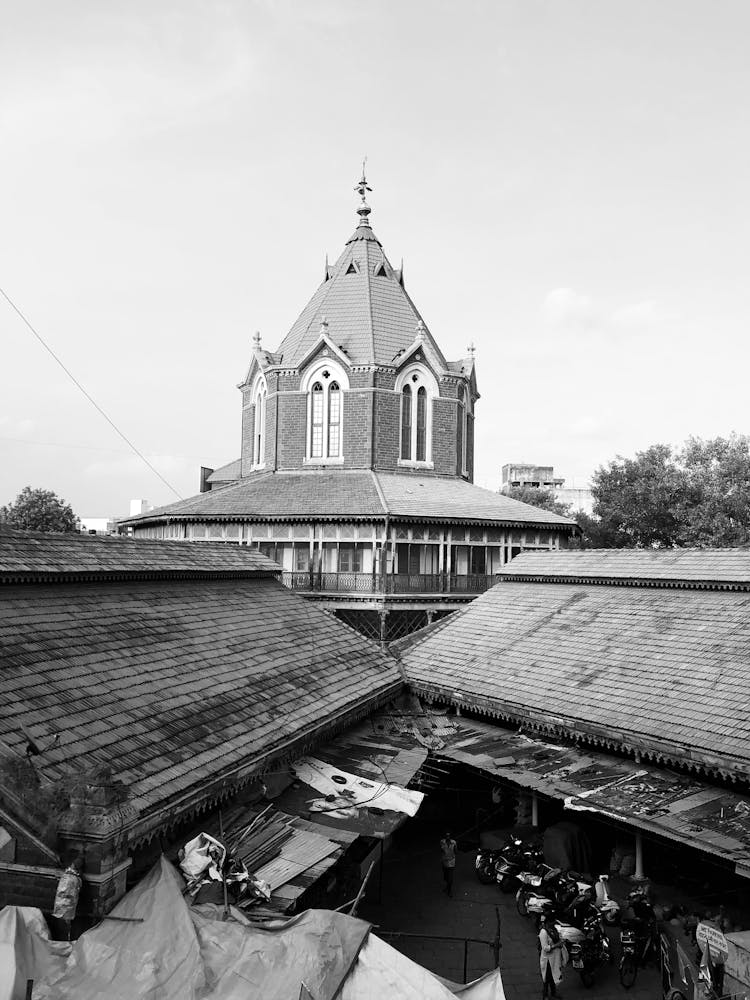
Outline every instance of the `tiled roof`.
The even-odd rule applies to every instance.
[[[502,582],[442,623],[401,655],[409,683],[419,692],[438,694],[496,715],[587,732],[614,743],[661,748],[664,756],[716,762],[730,770],[739,762],[745,770],[750,764],[750,698],[747,681],[750,652],[750,595],[742,592],[533,582],[510,585]]]
[[[639,550],[604,549],[593,550],[522,553],[503,569],[503,573],[510,576],[558,577],[565,578],[705,582],[750,583],[750,549],[707,549]]]
[[[112,536],[94,536],[32,532],[0,531],[0,583],[25,579],[80,576],[93,577],[118,577],[178,575],[226,574],[244,576],[270,575],[279,572],[279,566],[249,547],[229,546],[223,543],[195,543],[151,541]]]
[[[328,322],[328,335],[334,343],[344,349],[352,364],[391,364],[398,352],[404,350],[414,342],[421,317],[386,257],[367,221],[363,219],[337,261],[329,270],[330,277],[319,287],[286,336],[275,354],[281,356],[283,367],[295,367],[306,355],[318,339],[323,318]],[[425,329],[425,336],[446,368],[446,363],[430,332]]]
[[[455,478],[445,478],[425,475],[376,473],[370,470],[313,470],[269,473],[251,476],[232,486],[202,494],[121,522],[125,524],[149,523],[170,518],[197,520],[204,518],[235,519],[361,519],[383,518],[387,513],[396,518],[415,519],[435,518],[450,521],[469,521],[514,525],[574,527],[575,522]]]
[[[261,754],[272,753],[342,716],[391,695],[402,683],[397,663],[371,642],[269,578],[252,579],[182,580],[6,586],[0,604],[0,690],[4,710],[0,714],[0,741],[23,757],[26,744],[21,725],[40,743],[56,732],[60,742],[43,754],[44,773],[53,778],[65,770],[89,769],[95,760],[113,766],[116,776],[128,786],[136,817],[182,796],[193,802],[210,793],[210,783],[237,768],[251,767]]]
[[[495,521],[522,525],[558,525],[572,527],[575,523],[572,519],[563,517],[458,479],[419,475],[378,473],[378,478],[387,502],[390,513],[394,516],[443,518],[453,520]]]
[[[230,482],[239,479],[241,475],[241,459],[237,459],[214,470],[207,479],[208,483]]]

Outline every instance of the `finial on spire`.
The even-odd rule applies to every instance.
[[[469,357],[473,360],[475,356],[476,352],[476,348],[472,340],[467,349],[469,354]]]
[[[260,331],[256,331],[253,336],[252,341],[254,351],[255,350],[260,350],[261,346],[261,336]]]
[[[328,335],[328,327],[329,325],[326,317],[325,316],[321,318],[320,335]]]
[[[422,343],[425,339],[425,326],[422,320],[420,319],[417,324],[417,329],[416,327],[417,335],[417,339]]]
[[[371,192],[372,188],[368,185],[365,171],[366,167],[367,157],[365,157],[362,164],[362,175],[360,180],[354,190],[361,196],[361,204],[357,207],[357,212],[360,216],[360,225],[369,225],[367,218],[371,211],[369,206],[366,201],[366,196],[367,192]]]

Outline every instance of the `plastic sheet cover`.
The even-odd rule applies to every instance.
[[[25,1000],[27,981],[39,979],[64,963],[72,947],[69,943],[50,941],[48,928],[40,910],[28,907],[7,906],[0,910],[0,1000]]]
[[[300,1000],[303,984],[314,1000],[418,1000],[448,1000],[458,995],[464,1000],[505,1000],[499,971],[465,987],[448,985],[370,933],[370,924],[335,911],[309,910],[291,919],[257,926],[233,907],[229,919],[223,922],[221,906],[189,907],[182,894],[183,879],[163,857],[146,877],[115,908],[110,915],[131,920],[105,920],[70,945],[57,945],[23,928],[44,952],[44,961],[25,965],[21,975],[24,992],[0,994],[0,1000],[23,1000],[26,978],[35,978],[33,1000],[219,1000],[247,1000],[256,996],[268,1000]],[[50,947],[63,949],[63,954],[49,954]],[[25,974],[33,966],[34,976]],[[22,947],[14,956],[29,950]]]

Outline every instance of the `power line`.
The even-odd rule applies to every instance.
[[[117,426],[93,398],[41,336],[24,314],[0,286],[0,294],[19,317],[28,329],[63,370],[82,393],[119,436],[128,446],[167,487],[181,500],[184,499],[181,495]]]

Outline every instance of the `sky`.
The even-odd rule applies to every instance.
[[[406,287],[447,358],[459,358],[474,343],[481,398],[476,409],[476,483],[497,489],[504,462],[550,463],[569,486],[583,486],[599,465],[655,444],[748,431],[750,164],[750,5],[744,0],[226,0],[7,0],[0,37],[0,286],[96,401],[182,497],[198,492],[200,465],[217,467],[240,455],[240,392],[256,329],[268,349],[276,348],[322,279],[325,255],[337,258],[356,221],[354,187],[366,154],[373,227],[395,267],[404,258]],[[0,297],[0,505],[27,485],[55,490],[82,518],[127,513],[131,497],[166,504],[177,497],[122,441]]]

